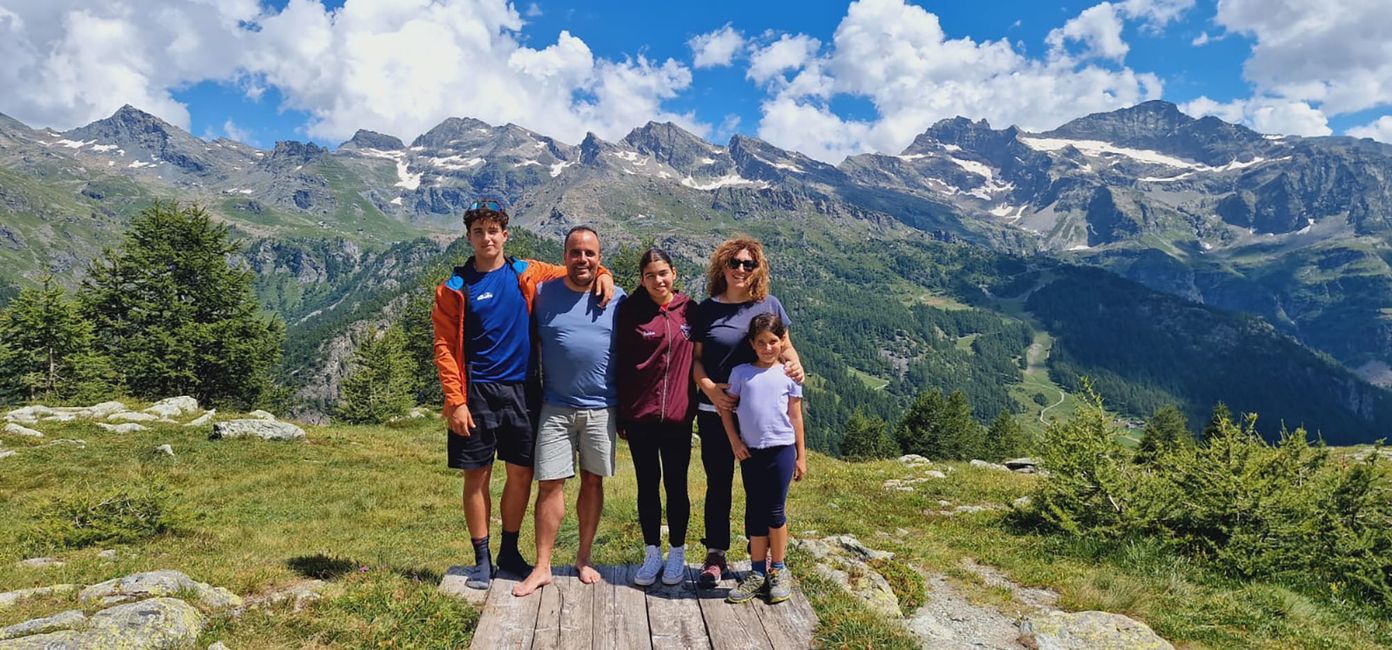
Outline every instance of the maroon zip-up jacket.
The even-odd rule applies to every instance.
[[[666,307],[657,305],[644,288],[640,287],[620,305],[616,315],[614,368],[617,383],[619,423],[669,424],[690,423],[694,415],[694,385],[691,377],[693,349],[687,317],[694,305],[687,295],[677,292]]]

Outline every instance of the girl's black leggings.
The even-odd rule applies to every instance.
[[[690,505],[687,487],[689,462],[691,454],[691,427],[689,422],[677,424],[626,424],[625,429],[633,460],[638,489],[638,509],[640,525],[646,545],[659,546],[662,509],[659,484],[665,486],[667,501],[667,516],[670,543],[673,547],[684,546],[690,514]]]

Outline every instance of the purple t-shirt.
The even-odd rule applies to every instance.
[[[726,383],[733,368],[741,364],[751,363],[757,359],[747,339],[749,324],[757,316],[766,313],[777,314],[786,328],[791,325],[789,317],[778,299],[770,294],[764,301],[736,303],[725,303],[709,298],[701,302],[690,314],[691,341],[703,344],[701,360],[708,377],[716,383]],[[715,411],[704,393],[697,391],[698,402],[702,410]]]
[[[748,364],[740,364],[730,372],[728,393],[740,400],[734,412],[737,416],[740,436],[748,447],[755,449],[794,444],[796,440],[796,434],[788,414],[789,398],[802,398],[802,387],[787,376],[782,365],[777,363],[767,369]]]

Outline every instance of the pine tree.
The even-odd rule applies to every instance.
[[[418,404],[439,404],[443,401],[434,360],[434,333],[431,315],[433,304],[433,287],[422,289],[413,293],[398,318],[397,323],[402,331],[407,355],[411,360],[414,402]]]
[[[93,351],[94,335],[92,323],[82,318],[77,306],[51,278],[46,278],[41,289],[23,289],[0,315],[0,338],[4,349],[0,356],[0,401],[11,403],[26,401],[62,402],[90,400],[109,396],[115,382],[110,360]]]
[[[407,352],[405,335],[400,326],[393,325],[378,336],[368,336],[358,346],[352,366],[353,370],[342,382],[337,416],[346,422],[377,424],[406,415],[415,404],[416,383],[411,355]]]
[[[1188,430],[1186,418],[1176,405],[1166,405],[1156,410],[1146,425],[1135,458],[1137,463],[1154,463],[1163,452],[1194,442],[1192,436]],[[1216,421],[1209,426],[1218,426]]]
[[[935,391],[926,391],[920,395],[904,416],[896,432],[896,438],[903,453],[916,454],[935,459],[967,459],[981,452],[985,434],[981,427],[972,417],[971,405],[959,390],[946,397]]]
[[[840,445],[841,455],[848,460],[869,460],[892,457],[898,454],[897,444],[890,435],[886,423],[881,418],[867,415],[858,408],[850,417],[845,426],[845,434]]]
[[[1219,401],[1215,406],[1211,414],[1209,419],[1202,432],[1202,439],[1207,440],[1221,432],[1225,424],[1233,424],[1234,420],[1231,411],[1225,402]]]
[[[985,450],[989,460],[995,462],[1029,453],[1030,439],[1023,427],[1009,411],[1002,411],[991,424],[986,435]]]
[[[230,265],[229,258],[239,247],[228,239],[228,228],[214,223],[202,207],[157,203],[133,219],[120,250],[107,249],[91,267],[82,296],[83,313],[96,324],[97,348],[111,357],[122,372],[127,388],[136,396],[152,398],[187,394],[209,403],[230,402],[244,407],[256,404],[270,385],[271,371],[279,357],[285,327],[281,321],[263,317],[252,293],[253,272]]]

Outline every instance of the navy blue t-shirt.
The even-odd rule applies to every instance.
[[[777,298],[771,295],[761,302],[725,303],[709,298],[701,302],[691,313],[691,341],[702,344],[702,355],[700,359],[708,376],[716,383],[727,383],[732,369],[736,366],[747,363],[752,363],[757,359],[752,347],[746,340],[750,322],[757,316],[766,313],[776,313],[786,327],[792,326],[789,317]],[[698,391],[699,403],[709,408],[709,401],[703,392]]]
[[[494,271],[480,273],[469,263],[462,275],[467,301],[465,327],[465,346],[470,382],[491,383],[523,382],[526,378],[531,344],[529,315],[525,299],[519,287],[517,271],[507,264]]]

